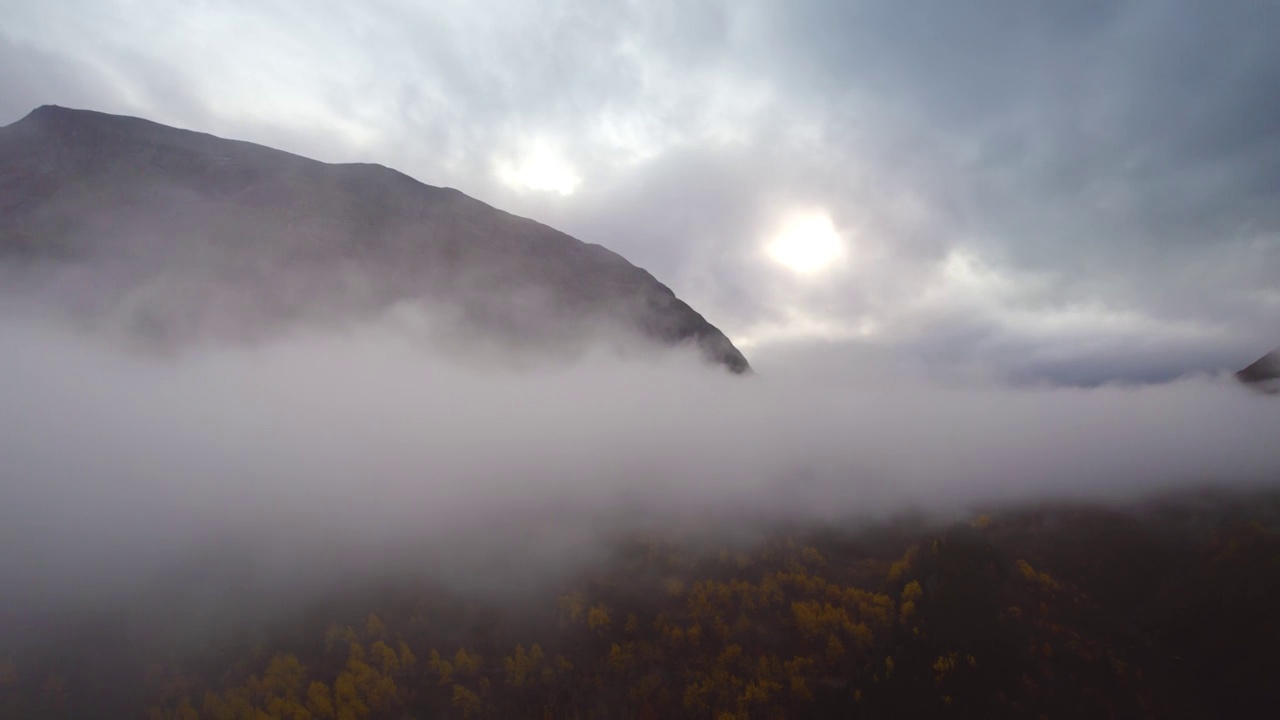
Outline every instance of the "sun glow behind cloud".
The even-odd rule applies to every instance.
[[[528,144],[514,159],[502,160],[497,163],[496,170],[499,179],[514,189],[526,191],[552,192],[562,196],[572,195],[581,184],[581,177],[576,170],[552,144],[543,139]]]
[[[800,275],[813,275],[828,269],[846,257],[845,243],[830,217],[824,212],[806,212],[788,218],[766,245],[766,252],[773,261]]]

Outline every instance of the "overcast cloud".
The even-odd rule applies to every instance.
[[[1198,370],[1242,367],[1280,341],[1280,42],[1280,6],[1273,2],[927,2],[501,2],[160,2],[156,0],[0,1],[0,125],[47,103],[144,116],[156,121],[255,141],[329,161],[376,161],[605,245],[649,269],[740,344],[760,370],[803,347],[851,357],[870,348],[934,366],[991,368],[1014,377],[1087,384],[1113,379],[1156,380]],[[802,274],[771,259],[765,247],[800,218],[835,230],[839,250],[822,270]]]

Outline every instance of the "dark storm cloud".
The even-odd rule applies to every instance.
[[[757,348],[799,338],[888,346],[937,364],[986,364],[1013,376],[1087,383],[1110,378],[1159,379],[1190,370],[1241,366],[1280,341],[1280,205],[1273,201],[1280,170],[1280,8],[1265,2],[896,3],[888,2],[439,3],[428,6],[387,0],[374,3],[228,3],[185,6],[105,3],[9,4],[1,8],[0,53],[18,60],[0,69],[0,122],[10,122],[41,101],[95,107],[257,141],[332,161],[371,160],[399,168],[431,184],[448,185],[616,249],[653,272],[732,336]],[[817,208],[828,214],[850,245],[850,263],[812,279],[797,278],[762,257],[761,245],[789,213]],[[537,174],[539,152],[549,158],[571,195],[521,185],[520,171]]]

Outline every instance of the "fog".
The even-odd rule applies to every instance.
[[[1199,377],[1164,385],[1085,389],[1009,387],[971,377],[933,378],[876,358],[819,373],[795,358],[745,378],[702,364],[692,350],[659,356],[593,351],[570,362],[482,363],[474,351],[442,353],[431,336],[395,317],[343,329],[298,331],[268,343],[202,346],[167,356],[139,353],[95,335],[8,312],[0,326],[0,457],[0,604],[1,617],[14,625],[49,612],[127,601],[168,570],[226,555],[249,563],[250,601],[301,588],[359,583],[377,573],[413,568],[464,586],[510,588],[588,563],[617,533],[674,523],[739,537],[772,522],[827,522],[883,518],[905,511],[950,514],[994,505],[1061,499],[1124,501],[1176,488],[1205,485],[1243,487],[1280,479],[1280,402],[1248,392],[1227,378]]]

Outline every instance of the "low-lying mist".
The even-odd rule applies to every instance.
[[[741,536],[766,523],[876,519],[903,512],[953,513],[994,505],[1060,499],[1119,501],[1196,484],[1244,487],[1280,480],[1280,403],[1249,393],[1225,378],[1200,377],[1162,386],[1012,389],[992,383],[943,382],[880,362],[814,380],[780,366],[745,379],[702,364],[692,351],[629,358],[602,351],[561,364],[486,363],[464,353],[441,354],[397,319],[333,332],[302,332],[263,344],[208,346],[165,357],[135,353],[55,324],[8,318],[0,325],[0,548],[0,622],[128,599],[164,569],[223,554],[251,559],[254,593],[354,582],[404,567],[437,572],[452,582],[508,588],[585,563],[615,533],[673,524]]]

